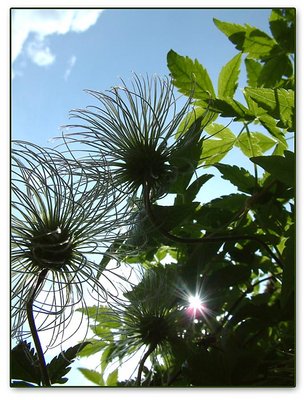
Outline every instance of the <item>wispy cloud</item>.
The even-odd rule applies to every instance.
[[[64,75],[64,79],[66,80],[68,79],[75,64],[77,59],[75,55],[73,55],[68,61],[67,69],[66,70]]]
[[[55,56],[51,51],[49,47],[45,44],[43,40],[37,40],[35,41],[31,41],[28,45],[26,51],[27,49],[27,54],[32,61],[39,66],[46,66],[51,64],[54,63],[56,57]]]
[[[47,45],[46,38],[50,35],[56,34],[61,35],[71,32],[84,32],[96,23],[102,11],[103,10],[87,9],[76,10],[70,9],[65,10],[57,9],[14,9],[12,16],[12,64],[16,60],[21,53],[25,54],[31,61],[40,66],[44,66],[52,64],[55,60],[55,56],[51,50]]]

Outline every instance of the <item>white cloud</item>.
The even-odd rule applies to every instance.
[[[44,66],[54,62],[55,56],[45,42],[46,37],[53,34],[65,34],[69,32],[83,32],[95,24],[103,10],[85,9],[77,10],[69,9],[65,10],[57,9],[15,9],[12,13],[12,64],[25,48],[25,44],[31,33],[35,35],[26,48],[25,54],[35,63],[40,66]]]
[[[64,75],[64,79],[67,80],[75,64],[77,59],[76,56],[73,55],[68,61],[68,65]]]
[[[46,46],[44,42],[39,40],[37,40],[29,43],[27,47],[27,54],[32,61],[39,66],[46,66],[52,64],[55,60],[55,55],[53,54],[48,46]]]

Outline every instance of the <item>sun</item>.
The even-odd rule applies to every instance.
[[[190,295],[188,298],[188,303],[187,312],[194,318],[196,318],[204,316],[206,310],[204,304],[202,300],[198,294],[194,295]]]

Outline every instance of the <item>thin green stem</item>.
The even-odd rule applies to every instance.
[[[45,269],[38,275],[38,280],[36,286],[32,289],[32,293],[26,305],[28,322],[30,327],[31,333],[36,349],[38,357],[40,370],[41,374],[41,378],[43,386],[49,387],[51,386],[50,381],[48,374],[45,360],[44,355],[38,333],[36,328],[35,319],[33,313],[33,305],[36,295],[40,288],[43,283],[48,271],[49,270]]]

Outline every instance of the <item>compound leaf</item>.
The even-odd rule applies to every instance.
[[[191,96],[197,99],[206,100],[215,97],[215,94],[212,82],[206,69],[199,63],[197,59],[193,60],[186,56],[182,56],[170,49],[167,56],[167,64],[173,78],[174,85],[184,94],[188,96]]]

